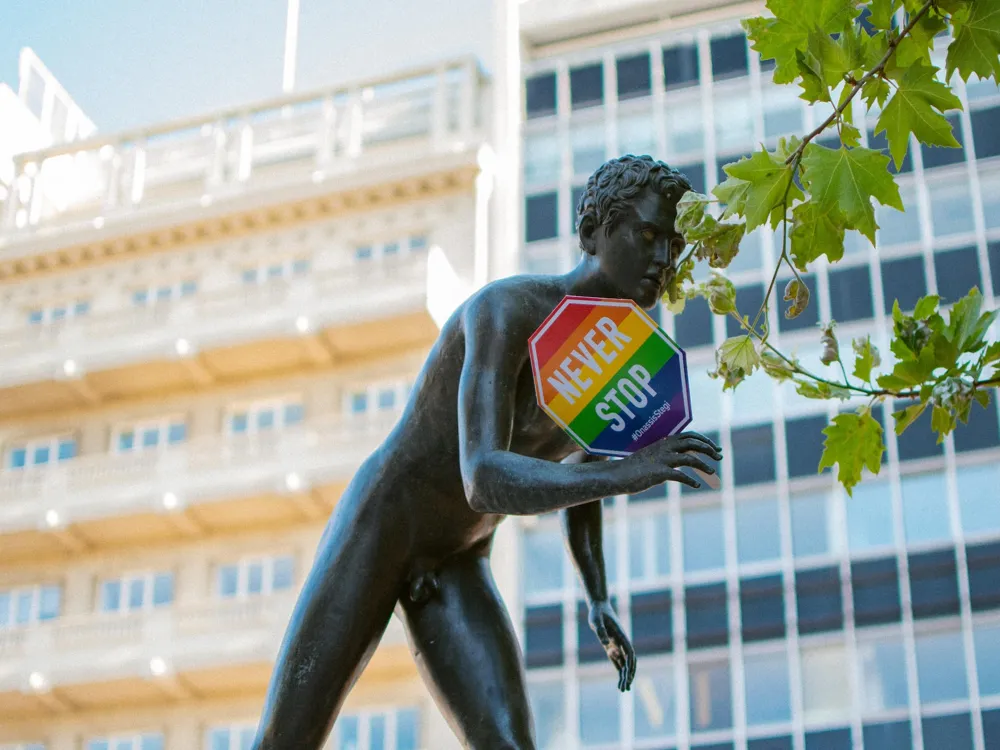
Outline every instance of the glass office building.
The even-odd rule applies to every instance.
[[[890,405],[879,409],[887,447],[881,472],[845,495],[829,471],[817,473],[825,425],[845,404],[807,400],[759,373],[728,394],[708,376],[716,346],[739,331],[734,321],[713,316],[699,299],[678,318],[662,314],[662,325],[688,352],[695,423],[724,446],[721,491],[694,491],[675,485],[605,501],[604,555],[613,599],[640,656],[636,683],[627,695],[616,692],[616,675],[587,624],[583,592],[562,543],[558,517],[546,517],[522,523],[524,641],[540,747],[789,750],[903,749],[954,750],[1000,748],[1000,438],[996,401],[938,445],[927,415],[900,437],[894,435]],[[681,169],[702,192],[724,179],[722,166],[783,135],[806,133],[830,111],[807,107],[793,87],[777,87],[741,32],[737,8],[728,19],[716,7],[708,20],[619,27],[614,12],[590,35],[526,49],[524,75],[522,271],[559,272],[576,263],[575,206],[588,176],[604,159],[624,153],[650,153]],[[962,149],[911,148],[897,176],[907,212],[878,209],[878,249],[850,234],[843,262],[810,268],[811,305],[801,317],[787,321],[779,308],[770,310],[771,341],[818,373],[827,372],[819,360],[819,321],[837,320],[841,350],[849,354],[851,338],[871,334],[890,367],[887,335],[894,298],[906,309],[927,293],[950,303],[977,285],[992,308],[1000,281],[1000,91],[990,82],[955,84],[965,109],[948,115]],[[737,287],[740,311],[755,314],[780,251],[780,237],[762,228],[749,236],[727,275]],[[868,147],[886,149],[871,120],[859,123]],[[541,11],[523,3],[522,32]]]

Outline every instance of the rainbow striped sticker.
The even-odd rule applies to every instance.
[[[566,296],[529,339],[529,351],[538,403],[582,448],[593,454],[625,456],[657,440],[681,431],[692,420],[685,352],[632,300]]]

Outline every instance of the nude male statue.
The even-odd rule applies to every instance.
[[[536,403],[527,340],[566,294],[631,299],[648,310],[659,301],[685,243],[674,227],[677,200],[692,187],[684,176],[650,157],[625,156],[605,163],[590,178],[578,209],[581,260],[573,270],[562,276],[518,276],[496,281],[474,294],[450,317],[429,355],[400,420],[383,444],[365,461],[345,491],[326,528],[279,653],[254,746],[255,750],[319,750],[346,696],[371,657],[395,608],[403,620],[419,670],[454,732],[466,747],[532,750],[535,744],[521,655],[510,620],[492,578],[488,559],[495,529],[507,516],[561,512],[567,543],[590,602],[589,621],[619,673],[619,690],[629,689],[636,671],[635,652],[608,599],[602,548],[602,498],[640,491],[671,480],[701,486],[679,466],[715,473],[696,453],[720,460],[720,447],[693,432],[665,438],[622,460],[592,461]]]

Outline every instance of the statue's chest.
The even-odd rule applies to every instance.
[[[526,364],[519,374],[515,403],[515,415],[512,448],[521,453],[538,457],[558,460],[579,449],[574,442],[552,418],[542,410],[538,404],[530,364]]]

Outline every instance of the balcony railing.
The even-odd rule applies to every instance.
[[[260,189],[320,180],[361,169],[367,170],[470,145],[486,122],[486,81],[475,59],[465,58],[393,76],[315,92],[285,96],[258,104],[109,136],[93,138],[18,156],[12,185],[0,223],[0,242],[24,236],[43,236],[72,228],[102,227],[106,219],[153,211],[169,212]]]
[[[259,285],[243,285],[146,307],[130,307],[69,319],[54,325],[26,325],[0,332],[0,387],[64,376],[66,363],[73,362],[71,373],[86,372],[176,356],[176,342],[183,338],[195,352],[252,341],[296,335],[296,321],[304,316],[313,330],[418,311],[427,308],[427,254],[420,254],[388,261],[371,261],[342,268],[321,269],[290,280],[278,280]]]
[[[275,656],[295,602],[295,594],[284,593],[240,599],[215,599],[123,615],[93,614],[63,618],[21,629],[0,631],[0,691],[44,689],[61,685],[135,677],[157,678],[161,666],[171,673],[272,661]],[[382,641],[385,646],[404,643],[403,628],[394,617]]]
[[[103,454],[83,456],[41,469],[12,470],[0,473],[0,533],[59,526],[73,522],[140,513],[172,511],[163,502],[168,492],[182,503],[194,504],[258,493],[286,492],[288,478],[294,474],[297,484],[307,487],[348,478],[379,444],[400,416],[398,410],[366,415],[324,414],[286,430],[248,435],[208,435],[156,452],[122,455]]]

